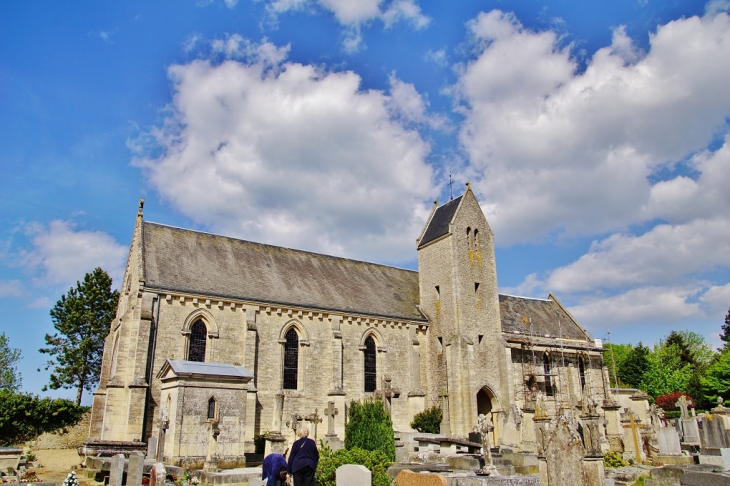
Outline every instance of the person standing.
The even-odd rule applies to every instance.
[[[305,427],[300,427],[297,432],[298,439],[293,444],[289,455],[288,464],[288,472],[294,476],[294,486],[313,486],[315,474],[319,459],[319,454],[315,442],[308,437],[309,430]]]

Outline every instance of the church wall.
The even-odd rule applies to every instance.
[[[300,338],[298,385],[297,390],[285,390],[283,428],[293,413],[305,416],[317,411],[323,421],[318,427],[318,436],[324,436],[327,426],[323,412],[329,401],[338,401],[329,392],[333,390],[335,346],[342,345],[342,390],[345,394],[343,404],[374,395],[364,392],[364,357],[361,348],[366,333],[372,333],[378,347],[377,358],[378,389],[381,388],[383,374],[389,374],[392,380],[391,385],[400,392],[399,396],[391,399],[394,424],[398,430],[410,430],[411,414],[408,409],[407,397],[411,387],[409,356],[412,348],[409,326],[423,327],[419,334],[424,340],[426,323],[411,323],[362,317],[332,315],[313,311],[283,308],[235,302],[232,309],[230,300],[225,300],[220,307],[217,299],[207,299],[203,296],[196,297],[162,294],[154,367],[156,376],[166,359],[185,359],[188,345],[188,338],[183,329],[184,322],[191,324],[198,315],[209,325],[206,347],[206,361],[227,363],[254,367],[250,370],[255,376],[254,384],[259,405],[257,417],[248,417],[259,425],[253,429],[255,434],[271,431],[274,424],[273,412],[275,396],[282,391],[283,345],[280,341],[290,326],[295,326]],[[257,359],[246,359],[246,349],[255,349],[246,340],[258,338]],[[147,420],[154,421],[153,434],[158,433],[159,405],[155,404]],[[338,434],[344,439],[344,410],[340,409],[335,421]],[[251,333],[245,310],[255,313],[255,331]],[[152,395],[155,402],[159,401],[159,380],[155,378],[152,385]],[[342,339],[335,339],[332,318],[342,320],[338,330]]]

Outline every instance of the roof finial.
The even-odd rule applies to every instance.
[[[471,190],[470,182],[468,180],[466,183],[466,190],[469,191]]]
[[[450,188],[450,200],[453,200],[453,186],[452,175],[450,172],[449,177],[449,182],[448,184]]]
[[[137,217],[141,219],[143,216],[144,199],[142,197],[139,202],[139,205]]]

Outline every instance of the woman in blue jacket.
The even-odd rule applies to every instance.
[[[306,427],[298,428],[297,435],[299,438],[292,446],[288,460],[288,472],[294,476],[294,486],[313,486],[315,474],[319,458],[319,454],[315,442],[308,437],[309,431]]]

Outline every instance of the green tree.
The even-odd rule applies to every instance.
[[[713,403],[717,401],[718,396],[722,396],[724,400],[730,399],[730,350],[727,345],[719,356],[707,369],[704,375],[700,379],[701,384],[704,397],[709,403]]]
[[[81,407],[68,400],[60,399],[41,398],[27,393],[16,393],[9,390],[0,390],[0,446],[10,446],[33,439],[42,433],[78,423],[83,413],[87,411],[89,407]]]
[[[722,329],[722,333],[720,336],[721,340],[725,343],[724,349],[728,349],[730,346],[730,309],[729,309],[724,321],[724,323],[721,327]]]
[[[689,364],[694,365],[695,362],[689,347],[684,338],[681,334],[675,331],[671,331],[662,345],[667,346],[676,346],[676,351],[679,355],[680,362],[684,365]]]
[[[603,353],[604,362],[608,370],[611,387],[624,387],[627,385],[618,376],[618,370],[620,370],[633,347],[629,344],[605,344],[606,351]],[[616,372],[616,377],[614,374],[614,369]],[[618,383],[616,383],[616,378],[618,378]]]
[[[21,358],[21,353],[19,349],[10,347],[8,339],[4,333],[0,333],[0,390],[7,390],[16,391],[20,388],[22,381],[21,375],[17,370],[16,364]]]
[[[631,348],[622,364],[617,370],[618,378],[631,387],[638,388],[641,384],[645,373],[649,366],[649,361],[648,356],[651,351],[640,342],[639,345]]]
[[[390,461],[395,461],[395,446],[393,426],[391,417],[380,400],[369,399],[361,402],[352,401],[348,412],[349,420],[345,427],[345,449],[351,449],[358,448],[369,451],[381,450]]]
[[[112,291],[112,278],[99,267],[93,271],[85,275],[83,282],[77,282],[76,288],[71,288],[56,304],[50,312],[54,327],[59,332],[52,336],[46,333],[45,340],[48,347],[39,351],[53,356],[46,364],[46,369],[53,368],[48,386],[53,389],[64,388],[77,388],[76,404],[80,405],[83,390],[92,391],[99,380],[104,341],[111,323],[115,315],[119,295],[117,291]]]
[[[665,344],[661,346],[656,346],[653,352],[647,355],[648,366],[642,377],[642,380],[639,387],[651,396],[655,398],[662,395],[676,391],[686,392],[688,384],[694,372],[694,365],[682,362],[683,353],[681,348],[675,344]]]

